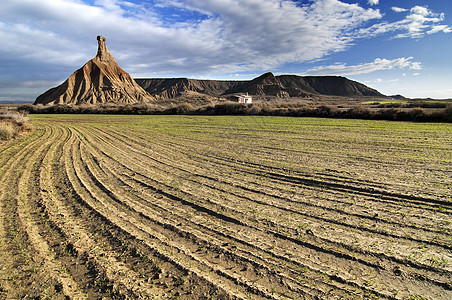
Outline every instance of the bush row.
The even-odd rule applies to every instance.
[[[451,104],[447,102],[430,102],[414,101],[416,102],[400,103],[401,102],[397,103],[398,102],[392,103],[383,103],[381,104],[377,103],[379,108],[447,108],[447,106]]]
[[[222,103],[196,107],[189,103],[183,103],[166,107],[162,107],[151,104],[137,104],[117,105],[111,104],[79,106],[62,105],[46,106],[26,105],[19,107],[19,111],[23,111],[31,113],[58,113],[62,114],[67,113],[92,114],[187,114],[210,115],[257,115],[280,116],[309,117],[348,118],[361,119],[369,119],[403,121],[436,122],[452,122],[452,105],[448,104],[446,107],[438,109],[426,109],[417,107],[411,108],[370,108],[362,106],[356,106],[349,108],[339,108],[335,106],[320,105],[316,106],[308,105],[301,103],[261,103],[245,104],[234,102],[225,102]]]
[[[406,121],[433,122],[452,122],[452,105],[442,109],[429,110],[417,107],[409,109],[390,108],[378,109],[367,108],[363,106],[357,106],[350,108],[340,109],[335,106],[320,105],[315,107],[304,105],[280,105],[252,104],[226,103],[210,107],[206,107],[202,113],[211,114],[255,115],[291,116],[302,117],[317,117],[340,118],[363,119]]]

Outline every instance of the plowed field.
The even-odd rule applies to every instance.
[[[35,130],[28,136],[0,145],[0,299],[36,298],[73,299],[127,298],[234,299],[352,299],[356,298],[423,299],[452,299],[452,126],[447,124],[423,124],[394,122],[268,117],[33,115],[31,119]]]

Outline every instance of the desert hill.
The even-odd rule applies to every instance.
[[[38,96],[34,104],[63,104],[108,103],[112,102],[117,103],[126,103],[149,102],[156,100],[139,86],[131,76],[120,67],[105,45],[106,38],[98,35],[98,51],[96,57],[87,62],[83,67],[75,71],[65,82],[58,86],[49,90],[42,95]]]
[[[155,97],[162,99],[168,99],[180,96],[187,92],[196,92],[201,94],[205,94],[213,96],[220,96],[227,93],[225,92],[236,86],[245,83],[241,81],[210,80],[208,80],[181,78],[147,78],[145,79],[134,79],[142,88]]]
[[[282,98],[293,97],[305,97],[315,95],[327,95],[357,97],[366,96],[384,96],[376,90],[358,82],[339,76],[311,76],[283,75],[275,76],[269,72],[251,80],[245,81],[205,80],[182,78],[149,78],[135,79],[137,83],[153,96],[160,99],[166,99],[178,97],[189,91],[215,96],[225,96],[240,93],[248,93],[252,95],[263,95],[274,96]]]
[[[276,76],[270,72],[264,74],[251,80],[238,81],[218,80],[205,80],[182,78],[152,78],[134,79],[120,67],[107,48],[104,37],[98,35],[98,51],[96,56],[90,60],[81,68],[77,70],[62,84],[49,90],[37,97],[34,104],[85,104],[108,103],[124,104],[155,101],[156,99],[165,100],[196,94],[200,97],[219,97],[226,98],[231,95],[243,93],[259,96],[270,96],[278,98],[293,98],[327,95],[354,97],[372,96],[383,97],[381,93],[360,83],[338,76],[312,76],[282,75]]]

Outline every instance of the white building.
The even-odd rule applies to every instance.
[[[249,96],[248,93],[245,95],[236,95],[237,101],[240,103],[252,103],[252,96]]]

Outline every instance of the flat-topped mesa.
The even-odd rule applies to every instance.
[[[109,62],[113,60],[114,62],[114,59],[107,47],[105,42],[106,40],[106,38],[102,36],[98,35],[100,36],[97,36],[98,44],[98,49],[96,57],[97,58],[101,61],[104,62]]]

